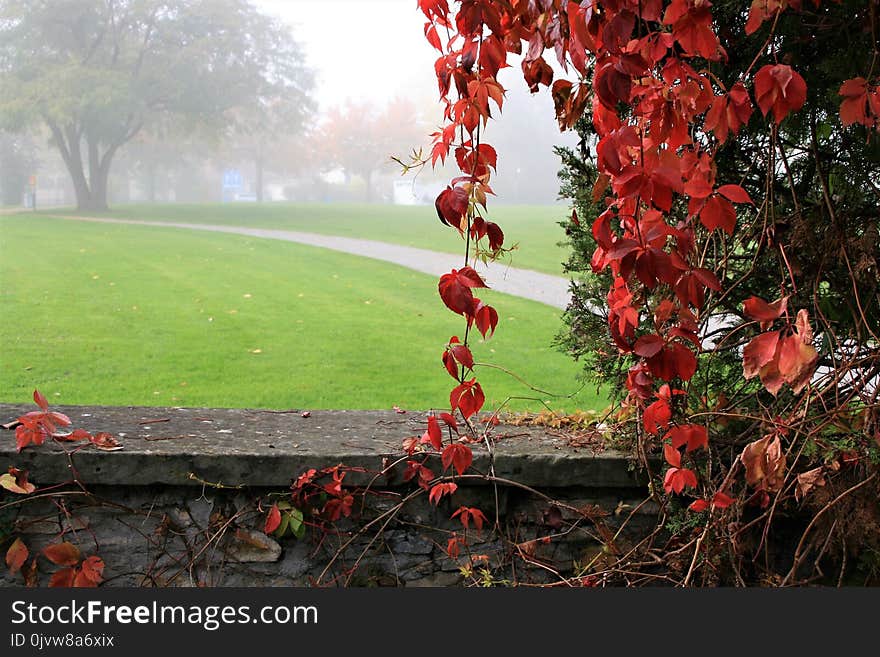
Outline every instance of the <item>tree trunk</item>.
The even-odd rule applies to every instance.
[[[81,146],[83,131],[74,124],[66,125],[63,131],[55,122],[47,120],[56,146],[59,150],[73,182],[78,211],[104,211],[108,209],[107,196],[109,172],[113,157],[120,146],[137,134],[141,126],[137,125],[123,139],[113,142],[102,155],[99,147],[100,139],[94,135],[86,134],[89,175],[87,180],[84,169]]]
[[[107,183],[109,172],[109,158],[106,156],[110,153],[109,149],[102,158],[99,151],[100,145],[99,137],[86,133],[88,151],[89,173],[89,187],[90,195],[87,203],[88,207],[83,209],[103,211],[108,209],[107,200]]]

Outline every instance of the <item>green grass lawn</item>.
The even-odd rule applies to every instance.
[[[446,310],[437,295],[435,279],[394,265],[285,242],[177,229],[80,223],[29,215],[0,218],[0,400],[25,403],[36,387],[56,404],[157,405],[288,408],[445,408],[453,382],[439,361],[447,337],[463,333],[463,321]],[[579,366],[550,345],[560,327],[559,312],[544,305],[496,293],[486,294],[502,315],[496,338],[473,343],[475,358],[508,367],[539,388],[568,395],[578,389]],[[493,405],[509,395],[536,395],[502,373],[486,369],[478,374]],[[593,390],[583,389],[575,399],[553,399],[555,409],[598,408],[605,403]],[[539,408],[539,403],[516,401],[513,409]]]
[[[464,252],[463,242],[457,231],[440,223],[432,206],[405,206],[338,203],[321,204],[315,203],[231,203],[227,204],[143,204],[114,206],[106,216],[156,221],[169,221],[248,226],[276,229],[302,231],[370,239],[454,253]],[[505,246],[520,245],[511,255],[511,265],[559,275],[563,274],[561,263],[567,258],[566,249],[557,244],[565,238],[564,231],[557,223],[566,216],[566,208],[559,206],[493,206],[489,218],[500,225],[505,234]]]

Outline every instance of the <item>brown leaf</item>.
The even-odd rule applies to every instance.
[[[105,432],[99,432],[89,439],[99,449],[105,451],[116,451],[124,448],[112,434]]]
[[[778,435],[770,434],[760,439],[748,444],[741,454],[740,459],[746,470],[746,482],[759,490],[776,491],[781,489],[784,479],[786,460],[782,450],[781,443]]]
[[[78,547],[68,542],[63,542],[46,546],[43,550],[43,554],[53,563],[57,565],[70,566],[76,565],[80,559],[80,551]]]
[[[6,564],[11,574],[13,575],[20,570],[27,559],[29,554],[28,549],[19,537],[15,540],[7,551],[5,559]]]
[[[79,587],[97,587],[103,580],[104,562],[99,556],[91,556],[84,560],[74,579],[74,586]]]
[[[0,476],[0,487],[8,490],[11,492],[19,494],[29,494],[35,491],[35,487],[33,484],[28,482],[28,470],[20,470],[10,465],[8,473]]]
[[[824,468],[820,466],[811,470],[798,474],[795,495],[796,499],[799,501],[805,497],[814,487],[825,485],[824,472]]]
[[[74,586],[77,572],[73,567],[68,567],[54,573],[50,578],[49,587],[54,588],[70,588]]]

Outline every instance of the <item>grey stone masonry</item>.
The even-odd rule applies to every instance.
[[[447,539],[463,527],[450,516],[460,505],[481,507],[493,528],[469,533],[470,553],[486,554],[485,567],[501,582],[510,574],[505,568],[513,546],[541,567],[520,564],[515,570],[517,581],[547,581],[553,571],[568,575],[605,549],[585,517],[596,518],[613,533],[626,516],[628,534],[654,527],[656,508],[646,500],[647,483],[624,453],[571,447],[563,436],[542,427],[494,426],[494,476],[517,484],[493,486],[480,478],[460,479],[458,492],[434,506],[423,495],[410,502],[380,534],[357,530],[417,487],[401,478],[405,466],[402,440],[425,431],[425,413],[378,411],[280,411],[237,409],[73,406],[52,408],[69,416],[74,427],[113,434],[124,446],[119,451],[102,451],[89,444],[48,442],[17,452],[13,431],[0,431],[0,473],[10,466],[27,470],[38,489],[28,497],[0,491],[0,550],[20,536],[34,556],[44,545],[62,540],[78,543],[84,556],[97,553],[106,563],[105,586],[280,586],[321,584],[439,586],[467,583],[468,571],[446,554]],[[263,534],[267,503],[290,499],[290,483],[303,472],[338,464],[364,469],[346,473],[345,485],[382,489],[383,494],[363,496],[371,506],[341,520],[332,535],[308,528],[303,538]],[[0,423],[10,422],[35,406],[0,404]],[[474,471],[488,473],[490,462],[486,447],[474,445]],[[22,574],[0,575],[0,586],[22,586]],[[54,566],[40,557],[41,586]],[[443,468],[435,455],[428,464],[438,475]],[[400,465],[377,478],[376,473],[399,459]]]
[[[196,473],[201,479],[231,485],[262,486],[285,486],[303,470],[342,463],[373,471],[381,469],[382,457],[400,457],[404,437],[421,435],[426,427],[424,413],[384,411],[311,411],[306,418],[298,411],[140,407],[63,407],[52,408],[69,416],[75,426],[94,432],[105,431],[115,435],[125,447],[117,453],[88,448],[76,454],[76,468],[84,484],[123,485],[192,485],[188,473]],[[542,428],[500,425],[492,431],[496,439],[494,468],[496,476],[511,478],[524,485],[561,487],[587,485],[598,487],[630,487],[640,485],[625,455],[612,451],[596,453],[589,448],[574,449]],[[0,455],[21,469],[28,468],[45,481],[65,481],[72,478],[62,446],[51,444],[30,448],[17,455],[12,431],[0,435]],[[0,404],[0,418],[4,423],[36,408],[32,406]],[[475,445],[474,469],[484,473],[488,468],[487,450]]]

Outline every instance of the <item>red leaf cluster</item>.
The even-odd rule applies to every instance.
[[[838,93],[845,98],[840,104],[840,117],[844,126],[859,124],[869,128],[880,130],[880,84],[870,85],[864,77],[857,77],[846,81],[842,84]]]
[[[795,394],[799,393],[810,380],[816,369],[819,356],[812,344],[813,336],[806,310],[802,309],[798,313],[795,326],[788,325],[782,329],[761,333],[750,341],[743,350],[743,375],[748,380],[758,375],[766,390],[775,396],[784,384],[788,383]],[[755,310],[763,302],[759,299],[751,298],[753,312],[745,311],[751,316],[764,322],[772,321],[775,311],[766,303],[767,311],[760,307]],[[784,299],[780,305],[779,314],[784,310]]]
[[[484,522],[486,522],[486,517],[478,508],[461,506],[459,509],[452,514],[451,518],[455,519],[457,516],[464,527],[467,531],[472,521],[477,530],[482,530]]]
[[[459,475],[463,475],[473,462],[473,453],[471,448],[461,443],[453,443],[445,448],[441,455],[441,460],[445,471],[452,466]]]
[[[759,70],[755,77],[755,85],[756,101],[764,117],[772,110],[775,122],[779,124],[789,113],[799,111],[805,102],[807,90],[805,82],[801,76],[789,66],[784,64],[766,65]]]
[[[434,134],[433,162],[454,150],[461,173],[437,199],[438,216],[476,242],[488,236],[490,251],[502,249],[504,233],[476,211],[484,205],[499,154],[479,140],[493,103],[500,109],[504,92],[496,76],[507,64],[507,53],[522,54],[522,74],[532,91],[548,86],[560,127],[569,128],[589,109],[597,138],[594,201],[607,205],[591,225],[597,248],[590,259],[593,272],[609,271],[612,282],[606,297],[609,334],[621,356],[632,360],[626,376],[627,403],[639,410],[646,434],[661,437],[673,452],[663,486],[675,494],[696,485],[696,472],[680,466],[680,448],[690,453],[708,444],[706,428],[681,420],[689,405],[674,402],[697,369],[701,345],[698,327],[711,294],[725,292],[717,274],[701,265],[705,251],[697,247],[707,230],[732,236],[737,226],[737,205],[756,205],[745,187],[735,181],[716,180],[715,154],[751,120],[755,106],[777,124],[803,107],[807,96],[806,83],[782,52],[760,53],[744,73],[724,69],[728,57],[718,36],[712,5],[706,0],[582,3],[461,1],[452,4],[423,0],[418,4],[426,17],[425,37],[440,53],[434,65],[446,124]],[[770,304],[753,298],[746,302],[746,314],[761,324],[762,332],[743,351],[743,369],[746,379],[757,376],[774,395],[787,382],[797,394],[812,376],[818,358],[805,312],[792,324],[787,321],[786,298]],[[480,276],[468,267],[443,275],[438,289],[445,305],[488,337],[498,324],[497,312],[473,296],[473,288],[486,286]],[[458,382],[450,396],[450,407],[468,419],[480,409],[485,398],[475,378],[466,379],[474,361],[468,347],[450,341],[442,357],[446,371]],[[880,102],[876,85],[855,77],[840,87],[842,124],[879,127]],[[801,0],[753,0],[744,31],[753,34],[788,8],[800,12]],[[544,57],[549,51],[574,80],[558,79]],[[687,218],[673,221],[672,209],[686,202]],[[697,500],[721,508],[727,496],[718,492],[712,502]],[[784,327],[768,330],[784,316]],[[730,87],[721,81],[732,72]]]
[[[435,478],[434,472],[428,468],[423,463],[409,459],[407,462],[407,467],[403,475],[404,481],[408,481],[415,480],[419,487],[429,491],[431,481]]]
[[[483,288],[487,287],[484,281],[473,268],[467,266],[459,270],[454,269],[449,273],[441,276],[438,287],[442,299],[446,306],[455,313],[470,316],[474,316],[475,304],[472,288]]]
[[[48,410],[48,403],[46,399],[39,391],[35,389],[33,396],[35,403],[40,407],[40,411],[30,412],[18,418],[19,426],[16,427],[15,435],[18,452],[31,444],[40,445],[58,431],[58,427],[70,426],[71,421],[66,415]]]

